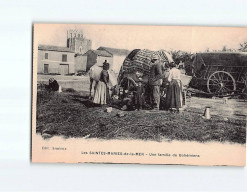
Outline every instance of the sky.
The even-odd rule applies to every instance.
[[[102,25],[80,24],[35,24],[34,31],[34,37],[37,41],[38,44],[43,44],[61,46],[66,46],[67,30],[72,29],[77,29],[82,30],[85,38],[92,40],[92,49],[96,49],[101,46],[131,50],[136,49],[147,49],[155,51],[161,49],[168,50],[178,50],[191,52],[193,53],[198,52],[202,52],[209,48],[209,50],[221,50],[225,45],[227,48],[238,49],[240,44],[247,40],[247,28],[236,27],[210,27],[188,26],[161,26],[127,25]]]

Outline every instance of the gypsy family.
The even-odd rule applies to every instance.
[[[170,110],[178,112],[182,105],[182,83],[180,77],[180,70],[176,68],[176,63],[169,63],[169,70],[168,74],[165,74],[164,67],[160,62],[158,56],[154,56],[151,60],[151,65],[150,74],[148,79],[147,84],[149,88],[149,96],[151,104],[151,108],[154,110],[160,110],[161,88],[164,84],[163,80],[166,80],[165,89],[166,87],[165,102],[165,106],[161,106]],[[99,79],[96,84],[95,87],[93,101],[96,104],[102,105],[106,105],[111,103],[111,99],[109,91],[109,64],[105,61],[103,64],[103,69],[99,75]],[[144,82],[142,78],[142,73],[136,71],[135,79],[132,79],[134,83],[134,90],[129,90],[129,97],[122,97],[125,109],[129,106],[134,105],[135,109],[139,110],[142,109],[145,104],[145,99],[144,95],[145,91]]]

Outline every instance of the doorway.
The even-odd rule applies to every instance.
[[[60,64],[59,69],[59,74],[64,75],[65,75],[69,74],[69,64]]]

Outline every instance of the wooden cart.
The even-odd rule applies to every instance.
[[[192,66],[193,74],[193,78],[191,82],[192,87],[205,91],[216,96],[226,96],[231,95],[237,92],[241,92],[245,86],[247,78],[247,53],[243,52],[209,52],[205,53],[197,53],[195,54]]]

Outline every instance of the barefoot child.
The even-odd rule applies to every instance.
[[[142,77],[142,74],[141,74],[137,72],[136,75],[137,75],[136,84],[135,100],[135,107],[137,110],[141,110],[143,108],[144,100],[144,91],[145,93],[144,89]]]

